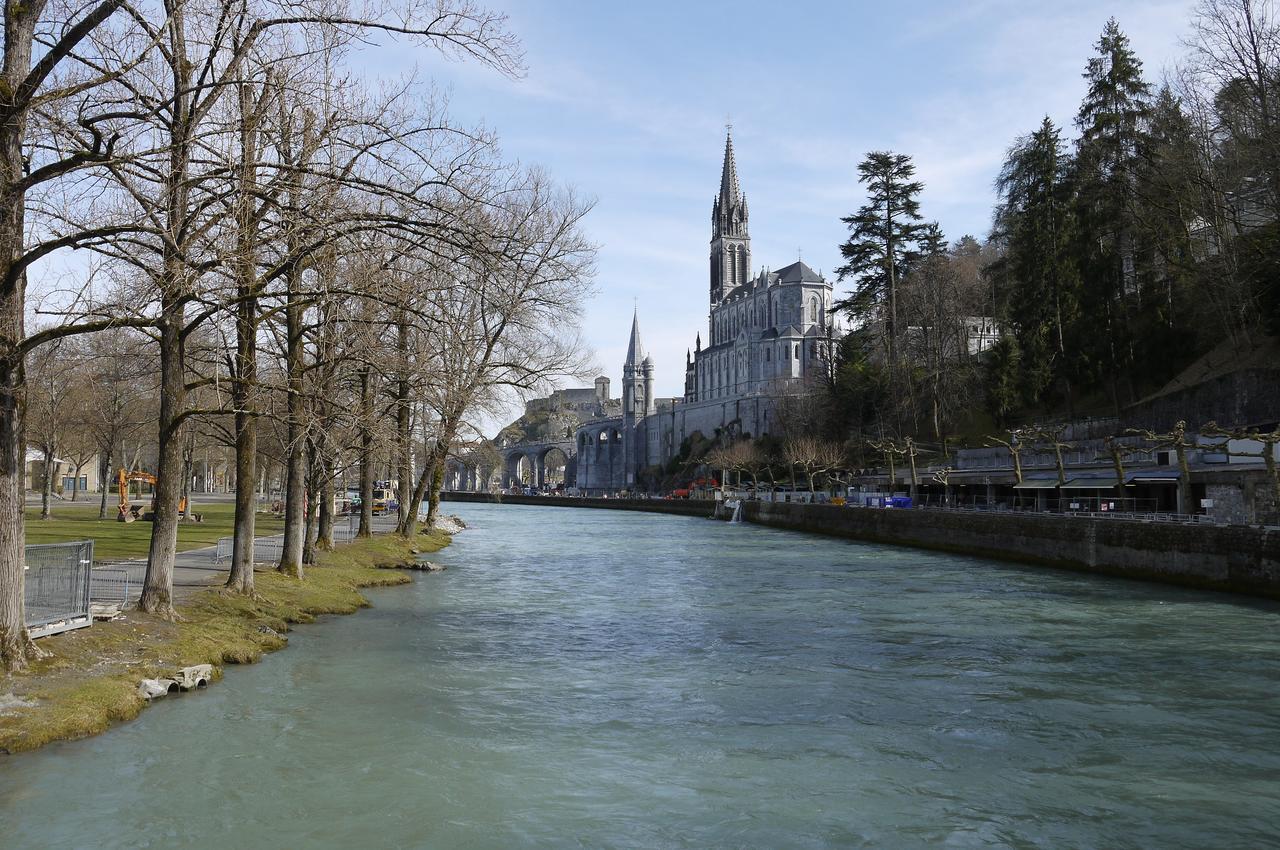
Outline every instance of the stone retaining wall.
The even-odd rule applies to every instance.
[[[441,495],[442,501],[493,503],[524,505],[593,508],[641,511],[710,518],[714,515],[715,503],[709,500],[624,499],[578,498],[550,496],[524,496],[506,495],[496,496],[486,493],[446,492]]]
[[[876,509],[788,503],[745,502],[743,519],[766,526],[874,542],[953,552],[1029,564],[1036,564],[1280,599],[1280,530],[1243,526],[1224,526],[1135,521],[1014,513]],[[716,503],[704,500],[639,500],[504,496],[499,499],[488,494],[459,493],[442,495],[445,500],[644,511],[705,517],[712,515]]]
[[[1280,531],[1252,527],[1181,524],[1027,514],[877,509],[779,503],[745,502],[744,519],[768,526],[898,545],[904,545],[1142,579],[1161,581],[1280,599]]]

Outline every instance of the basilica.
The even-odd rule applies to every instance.
[[[832,285],[800,260],[775,271],[764,268],[752,273],[748,205],[739,181],[732,140],[727,136],[719,191],[712,204],[709,267],[709,323],[706,346],[700,333],[686,360],[683,398],[654,398],[654,362],[642,346],[638,315],[633,318],[622,381],[621,415],[583,423],[576,431],[576,484],[585,495],[635,489],[645,468],[665,465],[694,432],[710,437],[725,429],[741,435],[761,436],[776,428],[778,400],[799,391],[804,380],[823,368],[835,331],[831,324]]]

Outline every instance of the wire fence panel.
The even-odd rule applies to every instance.
[[[26,627],[32,637],[40,637],[91,625],[90,609],[93,551],[93,540],[75,542],[31,545],[25,547],[25,597]]]
[[[261,538],[255,538],[253,559],[255,563],[264,563],[279,560],[283,546],[283,539],[279,536]],[[220,564],[232,560],[234,545],[234,537],[227,537],[219,538],[215,554],[215,562]]]
[[[106,613],[122,610],[131,600],[130,570],[125,567],[113,567],[99,566],[92,569],[90,587],[90,600],[91,612],[96,613],[101,612]]]

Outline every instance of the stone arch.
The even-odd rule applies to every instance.
[[[564,486],[568,483],[570,456],[564,449],[554,445],[546,448],[541,452],[538,461],[541,479],[540,484],[544,484],[554,489]]]

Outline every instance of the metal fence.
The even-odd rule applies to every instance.
[[[1152,499],[1089,497],[1045,499],[1038,505],[1034,497],[1017,497],[1012,501],[987,501],[984,497],[946,498],[934,495],[919,497],[914,504],[916,508],[934,510],[1002,512],[1009,513],[1037,513],[1081,517],[1151,522],[1216,524],[1216,518],[1205,514],[1182,514],[1157,509],[1157,501]]]
[[[91,625],[90,607],[93,551],[93,540],[75,542],[31,545],[25,546],[25,597],[26,627],[32,637],[41,637]]]
[[[128,605],[131,600],[130,570],[126,567],[110,566],[96,566],[91,570],[90,595],[91,613],[98,615],[118,612]]]
[[[283,539],[280,535],[271,537],[255,538],[253,559],[254,563],[267,563],[279,560],[283,546]],[[232,559],[234,546],[234,536],[218,538],[215,555],[215,561],[220,564]]]

